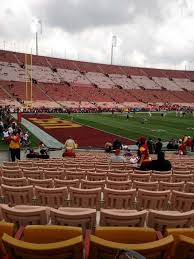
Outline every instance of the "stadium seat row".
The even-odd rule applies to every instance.
[[[81,228],[75,227],[59,226],[27,225],[20,234],[17,233],[13,238],[14,228],[14,224],[10,223],[0,222],[0,238],[5,249],[6,256],[1,258],[31,258],[36,259],[41,257],[58,259],[62,258],[83,259],[92,259],[107,258],[114,259],[123,254],[123,250],[134,251],[138,252],[147,259],[168,258],[185,259],[193,256],[194,232],[192,229],[171,229],[167,229],[163,237],[158,235],[154,229],[148,228],[111,227],[98,227],[92,235],[88,233],[84,236],[83,236]],[[2,253],[3,249],[1,244],[0,250]]]
[[[1,198],[2,202],[11,205],[19,205],[23,204],[28,205],[39,205],[57,208],[61,206],[68,205],[75,207],[95,208],[95,209],[99,210],[102,204],[104,208],[117,209],[128,209],[135,208],[139,210],[148,209],[152,209],[163,210],[168,209],[180,211],[188,211],[194,209],[194,193],[187,193],[183,192],[166,190],[167,191],[151,191],[140,189],[137,192],[136,189],[124,190],[118,190],[106,188],[106,187],[102,190],[102,188],[82,189],[72,187],[46,188],[35,186],[34,189],[32,185],[28,186],[16,187],[4,185],[2,183],[1,188],[2,193]],[[102,192],[103,190],[103,200],[102,197]]]

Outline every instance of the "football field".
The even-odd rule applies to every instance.
[[[186,114],[185,117],[176,117],[175,112],[168,112],[165,117],[160,115],[162,113],[152,113],[151,118],[148,113],[134,113],[129,114],[129,118],[127,120],[127,113],[103,114],[73,114],[69,115],[63,114],[55,114],[55,116],[66,119],[72,120],[79,123],[114,134],[120,136],[125,137],[133,141],[136,141],[138,137],[143,135],[147,137],[151,137],[154,139],[160,137],[163,141],[167,141],[172,138],[178,139],[184,135],[188,135],[194,138],[194,117],[190,114]]]

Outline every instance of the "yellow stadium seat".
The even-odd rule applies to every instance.
[[[174,241],[173,236],[171,235],[167,237],[155,241],[135,243],[131,243],[115,242],[107,240],[97,236],[91,235],[90,242],[90,248],[89,259],[97,259],[102,258],[115,259],[117,254],[119,250],[133,250],[138,252],[142,255],[147,259],[167,258],[167,257],[170,253],[172,245]],[[116,237],[112,238],[108,235],[109,240],[110,239],[114,239],[123,240],[123,241],[128,239],[129,240],[134,238],[132,237],[127,237],[125,231],[124,238],[122,238],[121,232],[117,235],[115,230],[115,233]],[[134,240],[137,242],[137,235]],[[148,239],[146,238],[146,234],[145,233],[145,238]],[[103,235],[104,237],[107,235]]]
[[[175,240],[171,253],[171,257],[174,258],[179,259],[190,258],[194,258],[194,228],[169,228],[168,230],[167,228],[164,235],[167,236],[172,235],[174,238],[174,242]]]
[[[43,226],[34,225],[30,226],[25,227],[23,240],[18,240],[6,234],[3,234],[2,241],[8,254],[11,258],[15,258],[19,256],[23,259],[44,259],[48,258],[59,259],[66,258],[79,259],[83,259],[83,246],[82,229],[76,227],[54,226]]]
[[[96,229],[95,236],[106,240],[108,241],[121,243],[132,244],[136,244],[140,243],[156,241],[157,239],[156,231],[154,229],[141,227],[97,227]]]
[[[0,258],[2,258],[4,253],[3,249],[2,248],[2,237],[4,233],[9,234],[7,235],[13,236],[14,230],[14,225],[13,223],[9,223],[1,221],[0,222]]]

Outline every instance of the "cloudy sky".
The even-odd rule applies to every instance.
[[[25,52],[35,52],[35,35],[31,29],[32,22],[36,17],[42,21],[42,35],[39,31],[39,54],[71,59],[95,62],[110,63],[112,35],[117,35],[117,45],[114,49],[114,56],[113,63],[134,66],[156,67],[178,69],[194,69],[194,0],[7,0],[1,1],[0,16],[0,48],[3,49]]]

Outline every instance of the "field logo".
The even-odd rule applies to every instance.
[[[46,119],[30,118],[29,120],[42,127],[46,129],[58,129],[75,128],[82,127],[82,125],[75,123],[74,122],[61,119],[53,117],[53,118]]]

